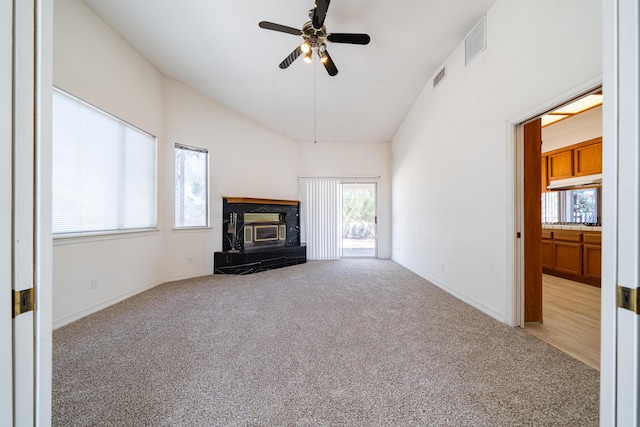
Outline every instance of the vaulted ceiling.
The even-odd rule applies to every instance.
[[[495,0],[332,0],[325,22],[328,32],[368,33],[372,40],[367,46],[329,43],[328,50],[339,72],[335,77],[329,76],[317,58],[309,65],[300,58],[285,70],[277,65],[302,42],[302,37],[258,28],[258,21],[269,21],[299,29],[308,21],[312,0],[82,0],[164,75],[187,84],[227,107],[274,131],[299,142],[386,142],[390,141],[425,84],[457,45],[469,33]]]

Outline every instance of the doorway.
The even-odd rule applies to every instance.
[[[519,200],[522,222],[519,229],[523,231],[521,275],[523,282],[522,325],[528,331],[595,368],[599,368],[600,320],[601,232],[601,215],[597,209],[599,196],[588,199],[568,196],[575,193],[600,194],[602,183],[602,89],[595,89],[559,104],[552,109],[518,126],[520,156],[521,196]],[[574,215],[577,209],[581,215]]]
[[[377,257],[377,183],[341,182],[341,258],[373,258]]]

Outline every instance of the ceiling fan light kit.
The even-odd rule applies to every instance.
[[[312,62],[312,52],[315,51],[322,64],[323,64],[329,75],[334,76],[339,73],[329,54],[326,46],[326,42],[335,43],[354,44],[365,45],[369,43],[370,39],[369,35],[360,33],[327,33],[324,23],[329,6],[330,0],[316,0],[313,8],[309,12],[310,21],[304,24],[301,30],[294,28],[266,21],[260,21],[259,26],[264,29],[300,36],[303,38],[303,42],[279,64],[279,68],[284,69],[288,68],[300,55],[304,54],[304,61],[308,63]]]

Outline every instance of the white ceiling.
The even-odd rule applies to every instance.
[[[258,22],[264,20],[300,29],[308,19],[308,11],[314,6],[312,0],[82,0],[163,74],[191,86],[222,104],[274,131],[299,142],[384,142],[390,141],[425,84],[456,46],[470,31],[495,0],[334,0],[330,5],[325,23],[328,32],[368,33],[371,37],[370,45],[328,44],[328,50],[339,71],[337,76],[330,78],[315,56],[313,64],[306,64],[300,57],[286,70],[279,69],[278,64],[301,43],[303,38],[259,28]]]

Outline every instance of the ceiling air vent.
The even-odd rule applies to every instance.
[[[444,66],[437,74],[434,78],[433,81],[433,86],[436,87],[446,76],[446,66]]]
[[[467,37],[466,36],[465,43],[465,66],[469,64],[474,58],[486,48],[486,36],[485,32],[486,26],[486,15],[482,17],[482,18]]]

